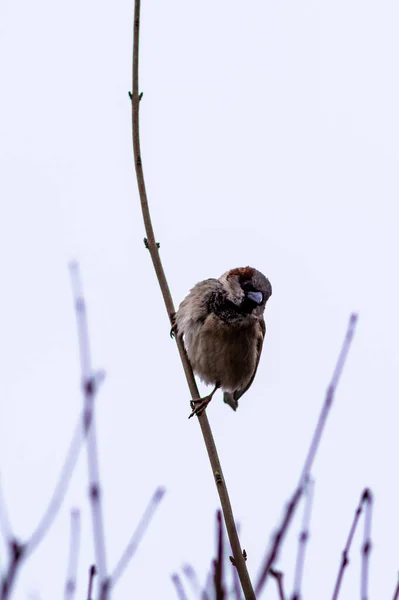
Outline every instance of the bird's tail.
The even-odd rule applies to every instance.
[[[236,392],[232,393],[226,392],[224,392],[223,401],[227,404],[235,411],[237,410],[238,406],[238,400],[236,397]]]

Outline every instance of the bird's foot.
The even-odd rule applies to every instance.
[[[208,396],[194,400],[191,400],[190,404],[191,404],[192,411],[188,418],[190,419],[191,418],[196,415],[199,416],[200,413],[204,410],[205,410],[208,405],[212,399],[213,395],[214,394],[209,394]]]

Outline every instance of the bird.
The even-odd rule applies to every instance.
[[[205,409],[219,388],[224,392],[223,400],[235,411],[238,407],[238,401],[251,385],[256,374],[262,350],[266,329],[263,315],[266,304],[272,293],[271,283],[262,273],[254,268],[248,266],[229,270],[217,279],[213,278],[207,279],[196,284],[180,304],[172,322],[172,333],[182,339],[190,362],[194,372],[206,384],[215,386],[213,390],[208,396],[191,401],[192,411],[189,418]]]

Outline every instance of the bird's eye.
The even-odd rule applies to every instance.
[[[263,300],[263,296],[262,292],[258,291],[250,290],[251,291],[247,291],[246,294],[247,298],[256,304],[259,305],[261,304]]]

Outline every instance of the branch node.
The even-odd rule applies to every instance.
[[[89,491],[89,495],[91,499],[93,502],[97,502],[99,500],[100,494],[100,490],[99,486],[95,483],[93,483],[90,487]]]
[[[221,474],[217,471],[216,470],[214,474],[216,483],[218,484],[222,483],[222,479]]]

